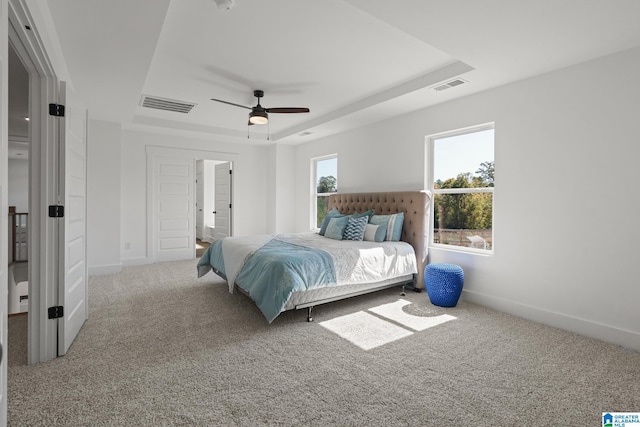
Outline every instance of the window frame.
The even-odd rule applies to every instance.
[[[312,158],[311,161],[311,177],[310,181],[311,187],[310,192],[311,196],[310,201],[310,230],[319,230],[317,223],[317,197],[328,197],[333,194],[337,194],[337,192],[321,193],[317,193],[318,181],[319,177],[317,171],[318,162],[331,159],[336,159],[336,187],[338,182],[338,154],[336,153],[326,155]]]
[[[425,163],[428,167],[428,172],[426,175],[426,187],[431,193],[428,245],[431,248],[481,255],[493,255],[495,250],[495,203],[494,190],[497,183],[494,176],[494,187],[464,188],[435,189],[434,165],[435,159],[435,142],[440,139],[464,135],[489,130],[494,130],[494,138],[493,145],[494,153],[493,160],[495,169],[495,122],[482,124],[430,135],[426,137],[426,156],[427,158]],[[453,194],[473,194],[476,193],[492,193],[491,240],[491,249],[484,249],[438,243],[434,243],[435,225],[435,205],[434,200],[436,195]]]

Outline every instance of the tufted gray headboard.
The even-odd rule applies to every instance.
[[[401,192],[356,193],[340,193],[329,196],[328,206],[329,210],[335,207],[343,214],[349,214],[374,209],[375,214],[383,215],[404,212],[404,222],[401,240],[412,245],[416,253],[418,273],[415,288],[424,288],[424,269],[427,263],[428,243],[427,245],[430,209],[430,195],[424,191],[406,191]]]

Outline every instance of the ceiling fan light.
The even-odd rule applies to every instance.
[[[249,122],[256,125],[262,124],[266,124],[268,121],[268,116],[266,112],[260,111],[254,111],[249,114]]]

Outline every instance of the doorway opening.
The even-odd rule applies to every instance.
[[[148,173],[147,198],[148,226],[147,245],[150,263],[194,259],[200,256],[212,241],[232,234],[233,226],[232,202],[233,186],[232,174],[235,155],[223,153],[149,146],[147,150],[147,169]]]
[[[7,196],[9,205],[8,220],[10,230],[8,234],[9,241],[8,268],[8,316],[9,364],[28,364],[29,266],[29,248],[30,244],[29,221],[30,179],[29,175],[30,149],[29,78],[29,73],[12,44],[9,42],[8,55],[8,79],[9,83],[8,104],[8,192]]]
[[[28,254],[28,273],[27,356],[29,365],[52,360],[65,352],[59,350],[59,342],[65,342],[64,337],[72,337],[67,328],[68,312],[78,312],[78,310],[63,310],[67,279],[62,273],[61,264],[67,261],[65,247],[59,242],[64,242],[68,234],[63,222],[61,206],[67,205],[65,179],[66,166],[65,157],[68,152],[66,143],[68,118],[78,110],[68,96],[69,92],[63,82],[58,81],[55,71],[42,42],[40,33],[31,20],[30,13],[23,1],[9,0],[8,27],[9,45],[28,74],[28,83],[26,93],[28,109],[28,137],[24,142],[28,147],[28,214],[26,240],[26,250]],[[67,112],[65,116],[51,116],[51,103],[66,103]],[[65,220],[69,218],[71,212],[67,208]]]

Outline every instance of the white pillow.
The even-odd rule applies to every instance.
[[[379,225],[367,224],[365,230],[363,240],[366,241],[371,241],[380,242],[384,241],[386,228]]]

